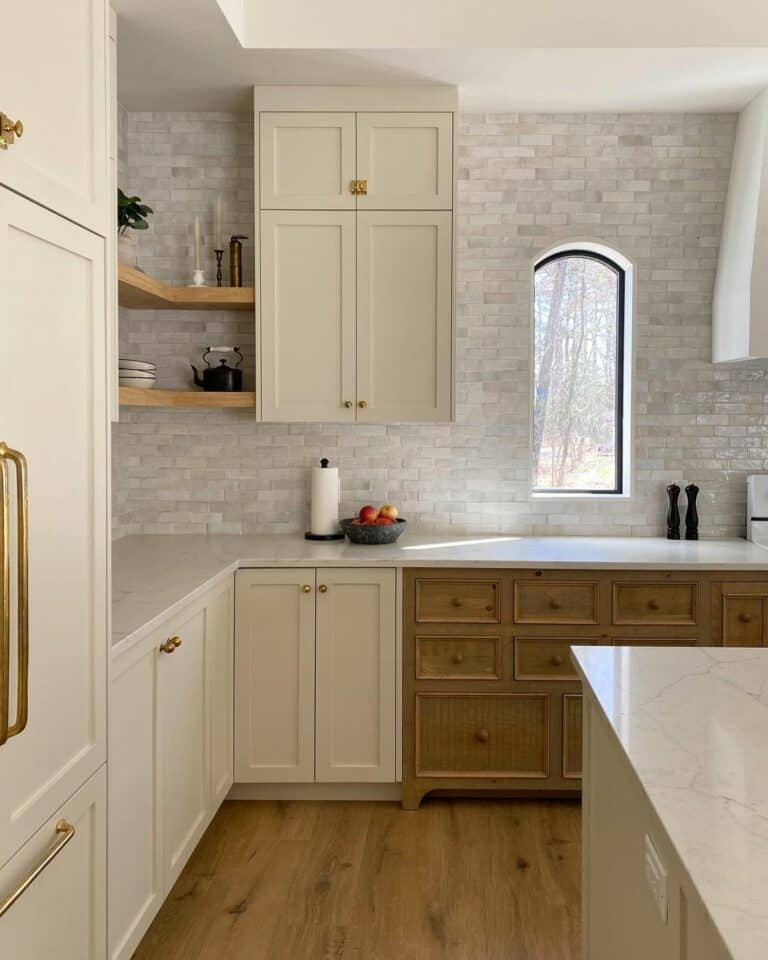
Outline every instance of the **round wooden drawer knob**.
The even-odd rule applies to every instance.
[[[494,608],[492,604],[488,604],[487,606],[486,604],[485,610],[488,612],[493,612]]]
[[[451,601],[451,605],[456,608],[461,607],[462,605],[462,601],[459,597],[454,597]]]
[[[743,623],[747,623],[751,622],[752,618],[750,614],[744,613],[740,613],[738,619]]]
[[[553,655],[550,660],[551,665],[557,667],[561,666],[563,663],[563,657],[559,655]]]
[[[659,608],[659,604],[657,600],[652,599],[648,602],[648,606],[650,610],[657,611]]]
[[[478,742],[483,743],[487,743],[490,737],[488,729],[482,728],[476,732],[476,738]]]
[[[463,664],[464,660],[464,655],[461,653],[455,653],[452,658],[452,662],[457,665]]]
[[[561,606],[561,604],[557,601],[553,599],[552,601],[551,599],[549,605],[552,610],[559,610]]]

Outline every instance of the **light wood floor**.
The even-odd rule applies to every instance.
[[[580,927],[580,806],[571,801],[459,801],[427,800],[418,812],[404,812],[395,804],[230,801],[223,805],[135,955],[136,960],[442,960],[578,960]]]

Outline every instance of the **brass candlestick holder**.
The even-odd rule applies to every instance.
[[[224,251],[223,249],[215,249],[214,251],[216,259],[216,283],[217,287],[222,287],[222,282],[223,278],[222,273],[222,262]]]

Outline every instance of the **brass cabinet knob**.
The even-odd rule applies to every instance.
[[[557,667],[563,665],[563,657],[559,655],[553,655],[550,660],[551,665]]]
[[[19,138],[23,136],[24,128],[22,121],[18,120],[14,122],[7,118],[6,118],[3,124],[3,132],[8,133],[12,133]]]
[[[160,644],[160,651],[169,654],[174,653],[178,647],[182,644],[181,638],[177,636],[169,637],[164,643]]]
[[[302,592],[306,594],[310,593],[312,589],[311,585],[307,584],[306,584],[302,586]]]
[[[327,593],[328,589],[327,585],[323,584],[320,584],[318,588],[319,592],[324,594]]]
[[[357,181],[358,188],[357,191],[359,195],[367,195],[368,191],[368,186],[367,179],[362,179]]]
[[[363,400],[358,401],[358,405],[361,409],[365,409],[368,406],[367,401]]]
[[[482,728],[476,732],[475,736],[477,741],[481,743],[487,743],[490,737],[488,729]]]
[[[352,401],[348,400],[344,401],[343,406],[348,409],[352,408],[354,406],[353,405]]]
[[[179,636],[175,636],[171,638],[171,639],[174,644],[174,647],[177,648],[181,646],[183,641],[181,637]]]
[[[453,655],[452,660],[453,664],[459,665],[463,663],[464,657],[462,653],[457,652]]]

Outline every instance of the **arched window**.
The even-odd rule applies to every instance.
[[[534,268],[534,361],[532,470],[534,494],[625,494],[626,459],[625,440],[629,398],[625,353],[628,333],[627,310],[629,264],[618,253],[591,245],[559,249],[542,258]]]

